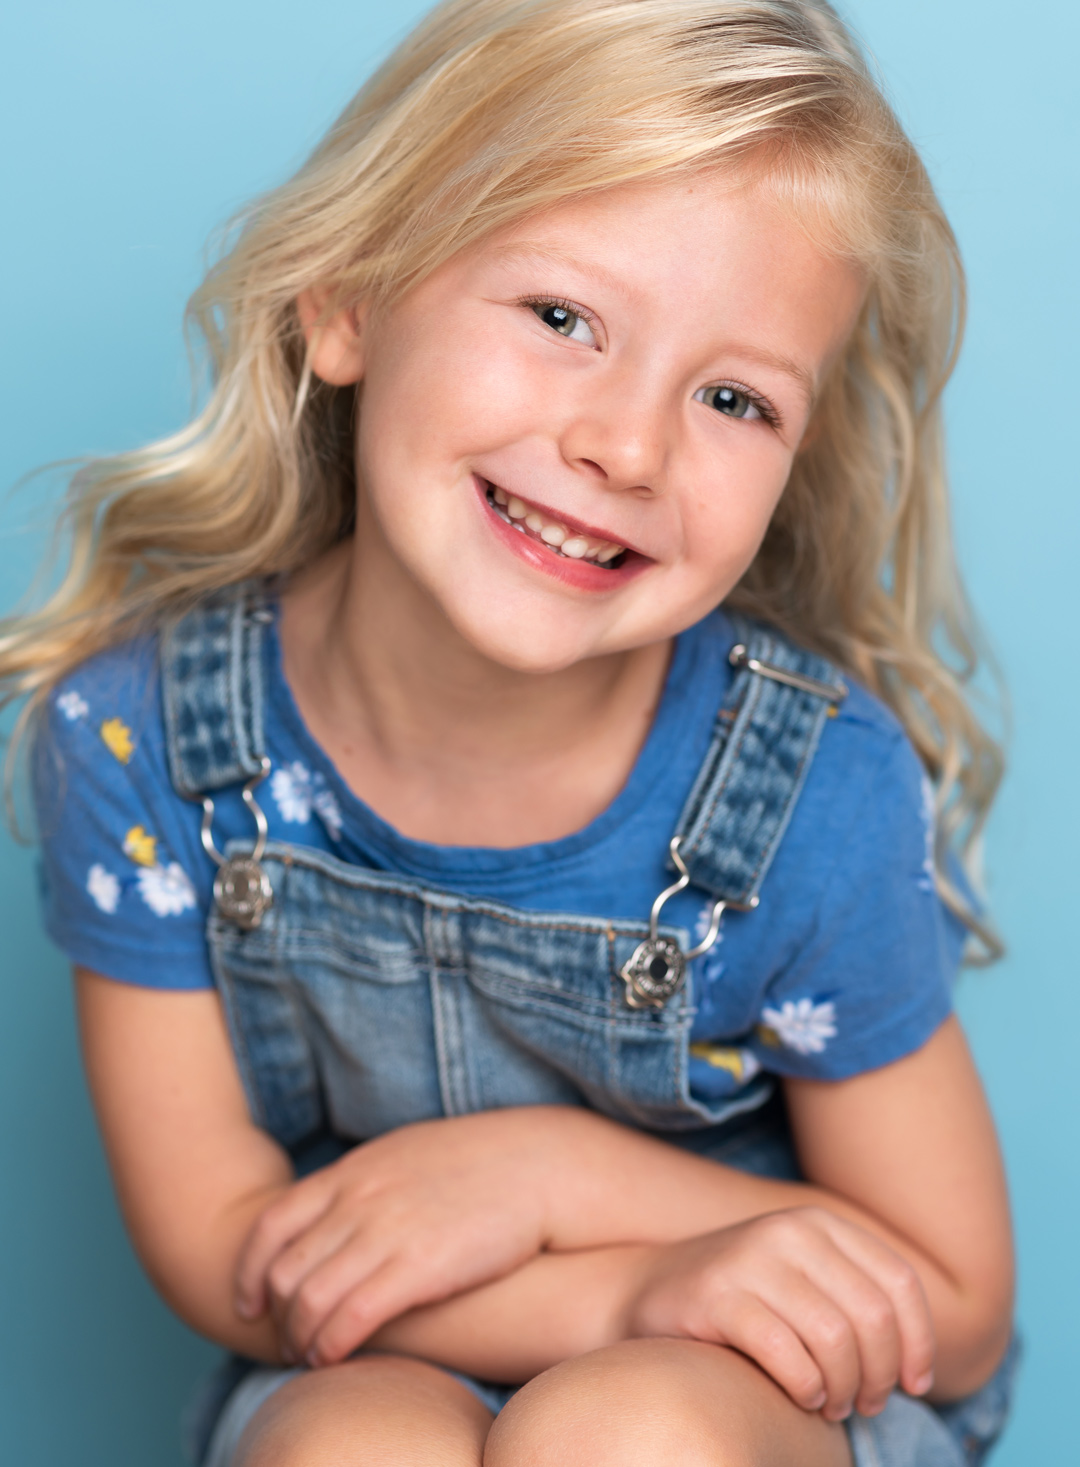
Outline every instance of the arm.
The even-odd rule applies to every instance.
[[[1014,1260],[1007,1187],[998,1142],[986,1099],[960,1024],[952,1016],[922,1049],[894,1064],[838,1084],[787,1082],[789,1111],[802,1168],[828,1199],[840,1199],[878,1227],[916,1265],[930,1301],[938,1342],[936,1399],[957,1398],[979,1387],[1000,1363],[1012,1326]]]
[[[570,1254],[549,1253],[498,1282],[393,1320],[373,1338],[383,1348],[401,1349],[497,1379],[522,1379],[551,1363],[625,1333],[627,1304],[657,1261],[646,1249],[597,1247],[605,1243],[674,1242],[791,1209],[818,1208],[884,1242],[913,1267],[929,1303],[937,1338],[936,1397],[950,1400],[974,1390],[990,1375],[1008,1342],[1012,1295],[1012,1254],[1005,1184],[992,1124],[959,1024],[950,1019],[921,1050],[885,1068],[842,1082],[788,1082],[788,1104],[802,1163],[811,1183],[799,1184],[752,1176],[699,1158],[586,1113],[567,1115],[563,1143],[573,1143],[574,1168],[562,1174],[548,1248],[597,1250]],[[531,1115],[511,1117],[528,1128]]]
[[[454,1154],[451,1137],[484,1131],[494,1143],[457,1176],[457,1211],[467,1224],[477,1170],[494,1174],[511,1217],[540,1208],[542,1241],[551,1249],[580,1249],[611,1242],[669,1241],[738,1223],[751,1216],[817,1202],[892,1241],[913,1260],[927,1289],[941,1341],[938,1381],[943,1394],[961,1394],[973,1372],[987,1375],[1007,1333],[1009,1286],[1007,1223],[992,1136],[970,1064],[960,1070],[960,1092],[969,1102],[956,1108],[956,1134],[944,1129],[930,1097],[932,1076],[947,1075],[966,1052],[956,1026],[946,1026],[924,1050],[899,1064],[839,1085],[792,1089],[798,1134],[800,1093],[836,1098],[813,1123],[832,1127],[840,1151],[849,1144],[857,1112],[869,1116],[867,1175],[854,1202],[827,1190],[746,1176],[583,1112],[544,1108],[438,1122],[379,1140],[371,1154],[394,1159],[393,1142],[414,1146],[418,1134],[435,1137],[433,1157]],[[266,1317],[245,1323],[233,1309],[233,1276],[249,1235],[260,1238],[261,1219],[328,1179],[307,1179],[293,1187],[286,1155],[250,1120],[216,994],[146,991],[80,972],[78,988],[87,1071],[124,1213],[137,1250],[164,1296],[190,1325],[226,1345],[265,1359],[280,1358],[275,1328]],[[933,1200],[925,1215],[899,1210],[899,1228],[868,1209],[895,1165],[884,1145],[873,1145],[877,1112],[894,1116],[901,1139],[902,1196],[922,1187]],[[495,1352],[533,1326],[499,1290],[513,1286],[512,1276],[475,1294],[475,1327]],[[416,1352],[454,1364],[454,1309],[465,1301],[432,1306],[409,1323]],[[580,1333],[580,1296],[575,1283],[540,1292],[555,1354],[561,1329],[570,1354]],[[378,1319],[359,1311],[366,1327],[347,1347],[323,1358],[339,1358],[391,1317],[454,1290],[444,1278]],[[947,1218],[981,1217],[985,1242],[968,1259]],[[505,1184],[508,1160],[516,1154],[539,1180],[519,1196]],[[369,1148],[362,1147],[326,1173],[347,1179]],[[536,1268],[571,1270],[585,1266],[556,1258],[539,1260]],[[304,1251],[302,1237],[285,1251],[292,1262]]]
[[[139,988],[76,969],[77,1002],[86,1072],[120,1204],[134,1247],[153,1282],[176,1313],[194,1329],[229,1348],[270,1362],[282,1358],[272,1321],[243,1322],[234,1311],[232,1276],[238,1254],[259,1213],[292,1182],[292,1169],[284,1152],[252,1123],[233,1058],[219,999],[213,991],[178,992]]]

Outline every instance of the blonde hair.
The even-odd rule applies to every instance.
[[[573,195],[706,166],[765,179],[827,247],[859,261],[868,284],[865,306],[843,357],[825,385],[808,438],[759,554],[728,602],[773,623],[851,671],[896,710],[937,788],[941,893],[991,947],[994,941],[958,897],[943,870],[949,844],[970,856],[1000,775],[1000,753],[974,717],[961,688],[977,665],[970,620],[952,555],[939,399],[957,353],[963,298],[962,273],[953,236],[922,164],[833,9],[819,0],[450,0],[428,16],[362,89],[297,176],[247,210],[237,236],[188,307],[209,351],[213,387],[205,407],[185,430],[145,448],[87,464],[72,480],[65,517],[71,547],[66,576],[41,609],[0,626],[0,686],[9,698],[29,693],[31,711],[63,674],[92,653],[183,610],[216,587],[300,568],[349,531],[353,510],[352,391],[311,380],[295,303],[299,292],[318,283],[338,302],[389,302],[469,244]]]

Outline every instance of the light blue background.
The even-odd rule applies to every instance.
[[[963,1009],[1000,1123],[1015,1191],[1027,1360],[1018,1407],[997,1467],[1062,1461],[1075,1442],[1078,1288],[1080,975],[1074,954],[1080,646],[1077,557],[1080,529],[1074,444],[1080,383],[1076,360],[1078,237],[1077,127],[1065,101],[1074,95],[1080,12],[1071,0],[1052,0],[1022,16],[1004,0],[851,0],[846,10],[878,57],[896,104],[925,154],[959,233],[971,277],[971,321],[966,353],[949,399],[960,557],[1012,689],[1012,769],[990,833],[989,864],[993,899],[1012,951],[998,970],[964,980]],[[248,196],[286,176],[376,60],[425,6],[354,0],[188,0],[184,5],[149,5],[131,0],[39,0],[7,9],[0,62],[2,356],[0,488],[47,460],[130,447],[182,424],[189,400],[179,321],[211,230]],[[37,931],[32,853],[4,837],[0,849],[0,1432],[3,1457],[26,1467],[171,1467],[181,1461],[175,1421],[191,1384],[213,1352],[174,1322],[143,1280],[121,1230],[80,1077],[65,963]],[[55,505],[56,481],[36,481],[0,506],[0,606],[10,607],[27,586]]]

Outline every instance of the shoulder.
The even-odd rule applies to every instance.
[[[38,833],[47,862],[63,864],[66,851],[94,850],[94,860],[103,860],[105,851],[117,851],[140,866],[154,867],[166,850],[181,853],[190,865],[190,830],[194,809],[176,793],[170,778],[160,691],[157,634],[149,633],[121,642],[92,656],[67,674],[50,693],[34,733],[32,749],[32,781]]]
[[[132,738],[149,725],[160,724],[159,675],[159,639],[156,633],[148,633],[125,641],[95,654],[68,673],[49,694],[47,705],[47,725],[52,738],[62,744],[73,743],[82,732],[91,731],[121,747],[124,740],[117,725],[123,723]],[[109,725],[113,731],[102,734],[102,725]]]
[[[827,722],[822,744],[843,745],[848,752],[857,750],[869,763],[892,757],[914,769],[921,767],[902,723],[886,703],[839,666],[826,663],[831,669],[831,678],[847,687],[847,696]],[[741,637],[738,628],[756,625],[797,652],[806,653],[809,649],[795,639],[768,623],[754,623],[746,618],[735,619],[720,606],[684,634],[692,637],[698,654],[717,669],[719,683],[726,686],[733,674],[727,657]]]
[[[105,786],[119,782],[124,776],[163,768],[164,735],[159,684],[157,635],[150,634],[133,638],[100,652],[75,667],[49,692],[33,732],[33,771],[39,807],[58,797],[61,788],[86,776]]]
[[[844,684],[848,694],[824,721],[788,830],[777,857],[773,887],[779,884],[804,898],[808,917],[829,889],[862,888],[875,881],[916,881],[922,889],[932,890],[934,798],[926,771],[898,715],[880,698],[845,671],[822,660],[815,675]],[[701,623],[701,631],[726,653],[735,639],[735,624],[720,615]],[[793,639],[766,627],[791,648],[799,647]]]
[[[47,929],[55,942],[75,962],[117,979],[153,987],[204,987],[211,983],[202,931],[212,873],[200,850],[198,808],[177,794],[170,779],[165,743],[155,635],[136,637],[100,653],[73,669],[50,694],[35,737],[33,753],[34,797],[41,850],[40,871]]]
[[[123,642],[96,654],[70,671],[49,694],[34,732],[32,755],[33,786],[40,834],[47,846],[61,833],[69,839],[75,829],[127,822],[123,832],[138,834],[150,809],[158,819],[177,802],[169,776],[160,693],[157,636],[149,633]]]
[[[837,789],[874,797],[872,807],[862,811],[878,820],[889,816],[923,823],[930,784],[924,767],[899,717],[879,698],[850,677],[845,677],[849,695],[823,728],[817,763],[819,777]]]

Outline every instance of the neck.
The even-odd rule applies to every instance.
[[[355,791],[403,833],[451,844],[513,845],[569,833],[596,815],[621,788],[647,734],[666,670],[671,646],[665,643],[589,660],[552,673],[522,673],[487,659],[459,634],[428,595],[389,560],[354,541],[337,547],[290,586],[283,599],[282,634],[286,675],[309,728]],[[529,817],[530,791],[536,796],[536,817]]]

